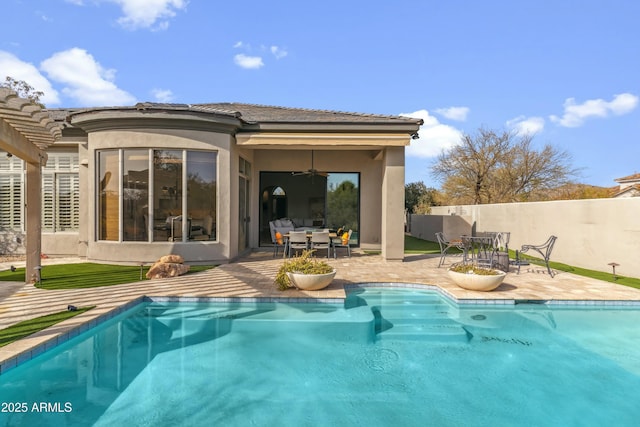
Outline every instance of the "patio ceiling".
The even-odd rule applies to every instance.
[[[0,149],[17,156],[31,164],[46,164],[47,154],[43,151],[61,137],[61,128],[42,107],[27,99],[19,97],[16,92],[8,88],[0,87]]]

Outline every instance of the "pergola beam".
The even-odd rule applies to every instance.
[[[40,165],[42,160],[46,164],[47,154],[41,150],[38,146],[33,143],[21,132],[15,129],[4,120],[0,118],[0,149],[19,157],[26,161],[28,163]]]
[[[41,214],[42,181],[41,168],[46,164],[47,156],[45,149],[61,137],[61,128],[42,107],[28,99],[20,98],[15,91],[0,86],[0,149],[20,158],[26,162],[25,220],[26,242],[26,259],[25,282],[30,282],[34,279],[39,280],[39,274],[41,263]]]

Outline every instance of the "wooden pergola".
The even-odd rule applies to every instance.
[[[40,105],[35,104],[31,100],[19,97],[16,92],[8,88],[0,87],[0,149],[20,158],[26,162],[25,222],[26,236],[25,242],[26,252],[26,259],[25,282],[30,282],[34,279],[39,280],[41,261],[41,167],[46,165],[47,157],[45,149],[61,137],[61,128]]]

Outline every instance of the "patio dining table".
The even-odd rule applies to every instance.
[[[488,232],[481,235],[473,236],[465,235],[461,236],[463,255],[463,262],[466,263],[470,262],[484,267],[493,268],[499,268],[503,270],[508,270],[508,247],[506,242],[510,233],[506,232]]]

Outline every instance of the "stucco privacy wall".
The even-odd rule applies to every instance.
[[[610,262],[617,262],[616,272],[623,276],[640,277],[640,262],[638,258],[640,254],[640,198],[628,198],[612,199],[599,199],[522,203],[432,207],[432,215],[457,215],[467,219],[470,227],[475,227],[475,232],[490,231],[511,231],[510,248],[515,249],[524,244],[541,244],[551,235],[559,236],[552,254],[552,260],[580,267],[601,271],[611,271]],[[412,227],[412,234],[421,232],[417,229],[418,223],[413,222]],[[425,234],[425,239],[434,239]]]
[[[472,230],[470,218],[454,215],[416,215],[411,215],[410,228],[409,230],[412,236],[425,240],[436,241],[435,233],[439,232],[443,232],[446,238],[454,238],[455,236],[468,235],[472,235]]]

